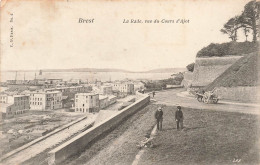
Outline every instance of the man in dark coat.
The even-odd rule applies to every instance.
[[[157,130],[162,130],[162,126],[163,116],[163,112],[161,107],[159,107],[156,112],[155,115],[155,117],[157,121]]]
[[[177,125],[177,129],[179,129],[179,124],[182,130],[183,128],[183,121],[184,117],[182,111],[181,110],[181,106],[177,106],[177,111],[175,113],[175,118]]]

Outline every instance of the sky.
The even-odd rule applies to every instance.
[[[22,70],[55,69],[86,68],[112,68],[123,69],[133,71],[143,71],[160,68],[168,68],[185,67],[189,64],[195,61],[196,54],[201,49],[211,43],[220,43],[230,41],[227,35],[222,34],[220,30],[223,26],[230,18],[240,14],[248,0],[176,0],[172,1],[166,0],[153,0],[149,1],[145,0],[138,1],[120,0],[113,0],[109,1],[101,0],[97,1],[89,0],[76,0],[72,1],[68,0],[45,1],[31,0],[10,0],[1,2],[1,70]],[[143,21],[148,20],[176,20],[181,19],[190,20],[187,24],[175,23],[123,23],[123,19],[139,19]],[[94,19],[94,23],[78,23],[79,18],[88,19]],[[11,27],[13,27],[13,37],[10,37]],[[244,41],[242,34],[239,34],[240,41]],[[14,22],[9,22],[12,17]],[[13,42],[9,41],[13,38]]]

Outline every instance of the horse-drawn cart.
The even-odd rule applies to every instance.
[[[209,104],[207,103],[212,103],[210,104],[214,103],[214,104],[218,103],[219,99],[218,96],[214,93],[214,89],[213,91],[209,91],[201,93],[196,92],[196,97],[199,102],[203,102]]]

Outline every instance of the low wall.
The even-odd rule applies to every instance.
[[[148,95],[142,95],[144,96],[142,99],[138,100],[134,103],[120,111],[120,113],[115,116],[113,116],[98,124],[82,133],[77,136],[66,142],[60,146],[54,149],[48,153],[49,157],[48,163],[51,164],[55,164],[60,163],[70,157],[82,151],[93,141],[101,135],[116,127],[121,122],[128,117],[136,112],[141,108],[148,104],[150,100],[150,96]]]
[[[260,100],[259,92],[258,94],[259,87],[255,87],[255,86],[252,87],[248,86],[242,87],[244,86],[241,86],[237,87],[217,87],[215,91],[216,94],[222,99],[232,100],[236,101],[251,102],[258,102],[259,98]]]

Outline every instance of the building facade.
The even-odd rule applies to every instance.
[[[97,112],[99,109],[99,96],[98,94],[90,93],[79,93],[75,95],[75,112],[90,113]]]
[[[115,84],[114,82],[113,89],[113,90],[117,90],[122,93],[128,94],[132,94],[136,93],[134,91],[134,84],[130,83],[124,83],[116,82]]]
[[[0,95],[1,113],[4,114],[5,117],[9,117],[24,113],[27,109],[28,111],[30,107],[29,104],[29,96],[23,95]]]
[[[109,107],[109,97],[108,96],[100,95],[99,98],[99,105],[100,109],[103,109],[107,107],[108,105]]]
[[[62,108],[62,92],[58,91],[53,91],[49,92],[36,92],[30,93],[30,109],[35,110],[51,110],[58,109]]]

